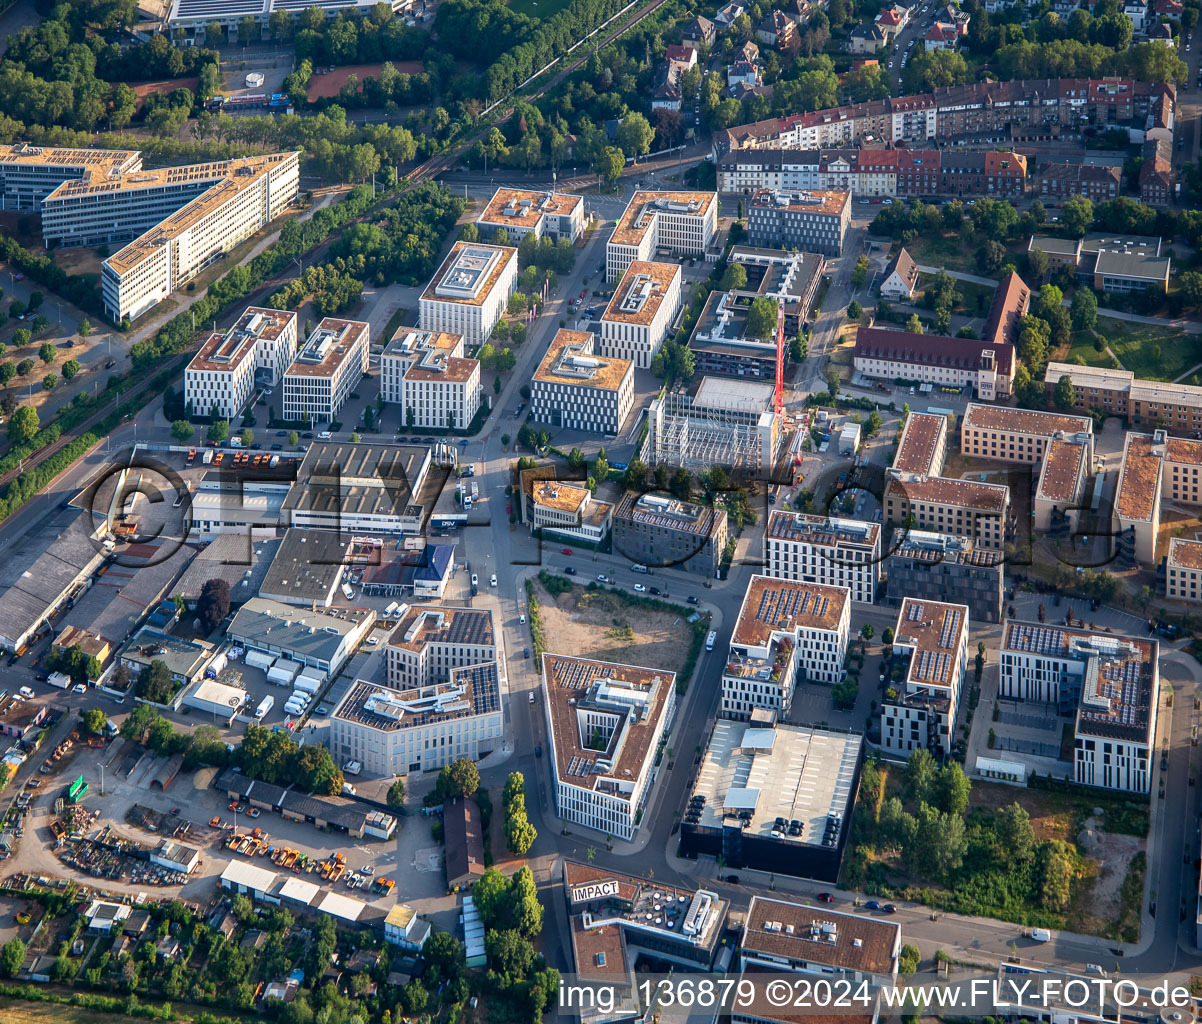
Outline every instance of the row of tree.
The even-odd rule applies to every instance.
[[[538,832],[528,819],[525,798],[525,785],[522,773],[514,771],[508,776],[503,793],[504,826],[507,846],[510,852],[518,856],[525,856],[537,838]]]

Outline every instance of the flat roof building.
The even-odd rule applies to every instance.
[[[268,26],[272,14],[277,11],[293,14],[297,7],[289,0],[167,0],[166,24],[172,29],[194,30],[198,36],[202,36],[207,25],[213,22],[235,30],[243,17],[250,17],[259,27]],[[349,11],[364,15],[370,14],[376,6],[374,0],[315,0],[304,4],[304,9],[321,10],[328,18]],[[404,9],[406,0],[383,0],[393,13],[397,14]]]
[[[1193,603],[1202,602],[1202,541],[1181,537],[1175,537],[1170,540],[1165,562],[1165,594],[1167,598]]]
[[[986,405],[969,402],[961,421],[961,454],[965,456],[1029,464],[1042,463],[1048,444],[1054,439],[1067,439],[1083,445],[1091,461],[1093,449],[1093,422],[1091,417],[1055,412]]]
[[[747,722],[756,708],[766,709],[782,716],[789,714],[797,682],[836,684],[841,678],[850,631],[850,596],[847,588],[783,580],[754,574],[750,579],[733,632],[722,678],[721,717]]]
[[[770,512],[764,540],[767,575],[781,579],[848,588],[851,600],[873,604],[880,583],[881,533],[878,524],[837,517],[825,517],[774,509]]]
[[[496,191],[476,222],[481,238],[489,238],[498,230],[505,230],[510,244],[515,244],[528,234],[533,234],[536,239],[549,238],[554,241],[562,239],[575,243],[583,233],[585,214],[583,197],[575,195],[500,187]]]
[[[658,191],[636,190],[606,244],[606,281],[612,283],[617,281],[633,261],[649,261],[660,255],[701,257],[710,249],[718,230],[718,198],[715,192]]]
[[[1045,372],[1045,390],[1050,401],[1060,380],[1067,376],[1073,388],[1073,407],[1089,412],[1126,417],[1129,426],[1155,430],[1164,428],[1168,433],[1193,437],[1202,433],[1202,387],[1180,383],[1136,379],[1131,371],[1079,366],[1064,363],[1050,362]]]
[[[600,320],[600,334],[597,345],[602,356],[626,360],[640,368],[649,369],[677,313],[680,303],[682,274],[680,264],[632,261],[628,266]]]
[[[941,758],[950,756],[955,738],[955,729],[968,653],[969,609],[964,605],[922,600],[906,596],[901,601],[893,640],[894,678],[881,706],[881,748],[891,754],[905,758],[915,749],[928,749]]]
[[[899,540],[895,538],[887,554],[885,569],[888,577],[887,603],[896,606],[906,597],[926,602],[942,601],[968,606],[970,621],[996,623],[1001,621],[1005,591],[1004,582],[1005,557],[1002,551],[974,547],[971,538],[910,529]]]
[[[504,724],[496,662],[450,669],[445,680],[403,690],[390,689],[361,678],[353,682],[330,718],[330,750],[338,763],[356,759],[368,774],[381,777],[437,770],[459,757],[477,761],[501,744]]]
[[[795,248],[829,257],[840,257],[851,218],[851,192],[842,190],[812,190],[791,192],[762,190],[753,195],[749,205],[747,228],[749,245],[766,248]]]
[[[451,606],[418,605],[401,607],[399,621],[385,643],[386,674],[382,684],[393,690],[404,691],[449,681],[451,670],[485,664],[496,664],[497,646],[492,614],[488,609]]]
[[[327,317],[322,319],[300,349],[283,377],[283,416],[285,420],[313,425],[332,423],[368,368],[370,348],[370,326],[364,322]]]
[[[232,419],[244,409],[255,388],[256,372],[261,370],[266,383],[277,384],[295,356],[297,345],[297,314],[293,312],[249,306],[233,327],[225,333],[213,332],[204,342],[185,370],[185,402],[197,416],[216,414],[218,418]]]
[[[1091,466],[1092,446],[1072,440],[1056,438],[1050,441],[1044,454],[1033,501],[1033,527],[1040,535],[1051,537],[1075,531],[1084,499]]]
[[[1113,510],[1117,526],[1117,551],[1120,559],[1128,564],[1135,561],[1150,566],[1157,561],[1162,498],[1187,506],[1202,506],[1202,441],[1171,437],[1163,429],[1150,434],[1127,433]]]
[[[683,852],[722,856],[728,868],[747,868],[831,882],[837,879],[844,844],[847,840],[863,754],[863,737],[855,734],[777,723],[772,713],[759,710],[749,724],[718,719],[705,748],[680,833]]]
[[[567,429],[588,431],[605,435],[618,435],[633,406],[633,363],[628,359],[602,356],[595,353],[596,339],[592,333],[560,329],[553,338],[531,381],[530,409],[533,421]]]
[[[772,472],[782,454],[787,435],[781,416],[776,415],[773,383],[707,376],[688,384],[678,383],[654,398],[648,410],[649,432],[645,459],[652,465],[662,464],[700,470],[717,464],[759,475]]]
[[[420,326],[427,330],[461,335],[469,346],[477,346],[486,341],[505,310],[516,281],[518,260],[516,248],[457,241],[419,299]]]
[[[599,546],[610,533],[614,506],[609,503],[595,500],[587,486],[577,486],[555,479],[535,479],[533,475],[523,475],[521,497],[523,521],[529,524],[531,531],[540,531],[543,536],[561,537],[566,540]]]
[[[1148,794],[1151,788],[1158,702],[1158,642],[1154,640],[1011,620],[1004,625],[999,655],[999,695],[1045,707],[1047,712],[1074,718],[1074,782],[1125,792]]]
[[[344,572],[355,559],[354,552],[363,545],[332,531],[303,530],[294,528],[287,530],[278,544],[278,549],[255,596],[300,607],[330,607],[333,603]],[[365,548],[362,560],[369,561],[371,552]]]
[[[560,818],[616,838],[631,840],[637,831],[656,776],[655,762],[660,742],[669,736],[676,710],[676,673],[544,652],[542,659],[543,700],[556,811]]]
[[[400,326],[380,356],[380,396],[382,401],[401,405],[405,424],[428,429],[466,430],[475,418],[482,402],[481,368],[478,360],[463,358],[463,336]]]
[[[729,536],[726,511],[651,493],[626,492],[616,506],[612,518],[613,549],[633,562],[654,567],[673,567],[710,576],[717,574]]]
[[[334,677],[368,634],[376,621],[376,613],[369,608],[304,609],[261,598],[248,601],[237,611],[228,631],[229,639],[247,648],[287,658],[318,670],[326,677]]]

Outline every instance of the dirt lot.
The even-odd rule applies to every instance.
[[[133,87],[138,99],[139,108],[148,96],[161,93],[168,93],[179,88],[184,88],[194,91],[200,79],[196,76],[186,77],[139,84]]]
[[[679,671],[691,644],[691,629],[682,615],[627,606],[618,595],[606,590],[589,591],[577,586],[556,600],[536,582],[535,591],[538,598],[547,650],[670,671]]]
[[[52,1003],[34,1003],[15,1000],[5,1000],[3,1004],[3,1018],[6,1024],[127,1024],[132,1024],[139,1019],[120,1014],[112,1014]]]
[[[378,78],[381,63],[369,64],[337,67],[334,71],[319,71],[312,76],[307,91],[307,98],[310,103],[320,99],[329,99],[337,96],[352,73],[361,85],[367,77]],[[411,75],[419,74],[424,70],[421,61],[399,61],[393,63],[397,71]]]

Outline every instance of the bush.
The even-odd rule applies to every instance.
[[[908,943],[902,946],[899,957],[898,969],[900,974],[909,975],[917,973],[921,960],[921,954],[918,948]]]

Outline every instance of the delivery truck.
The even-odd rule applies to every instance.
[[[254,718],[259,721],[263,720],[270,711],[274,704],[274,696],[268,695],[260,702],[255,711]]]

